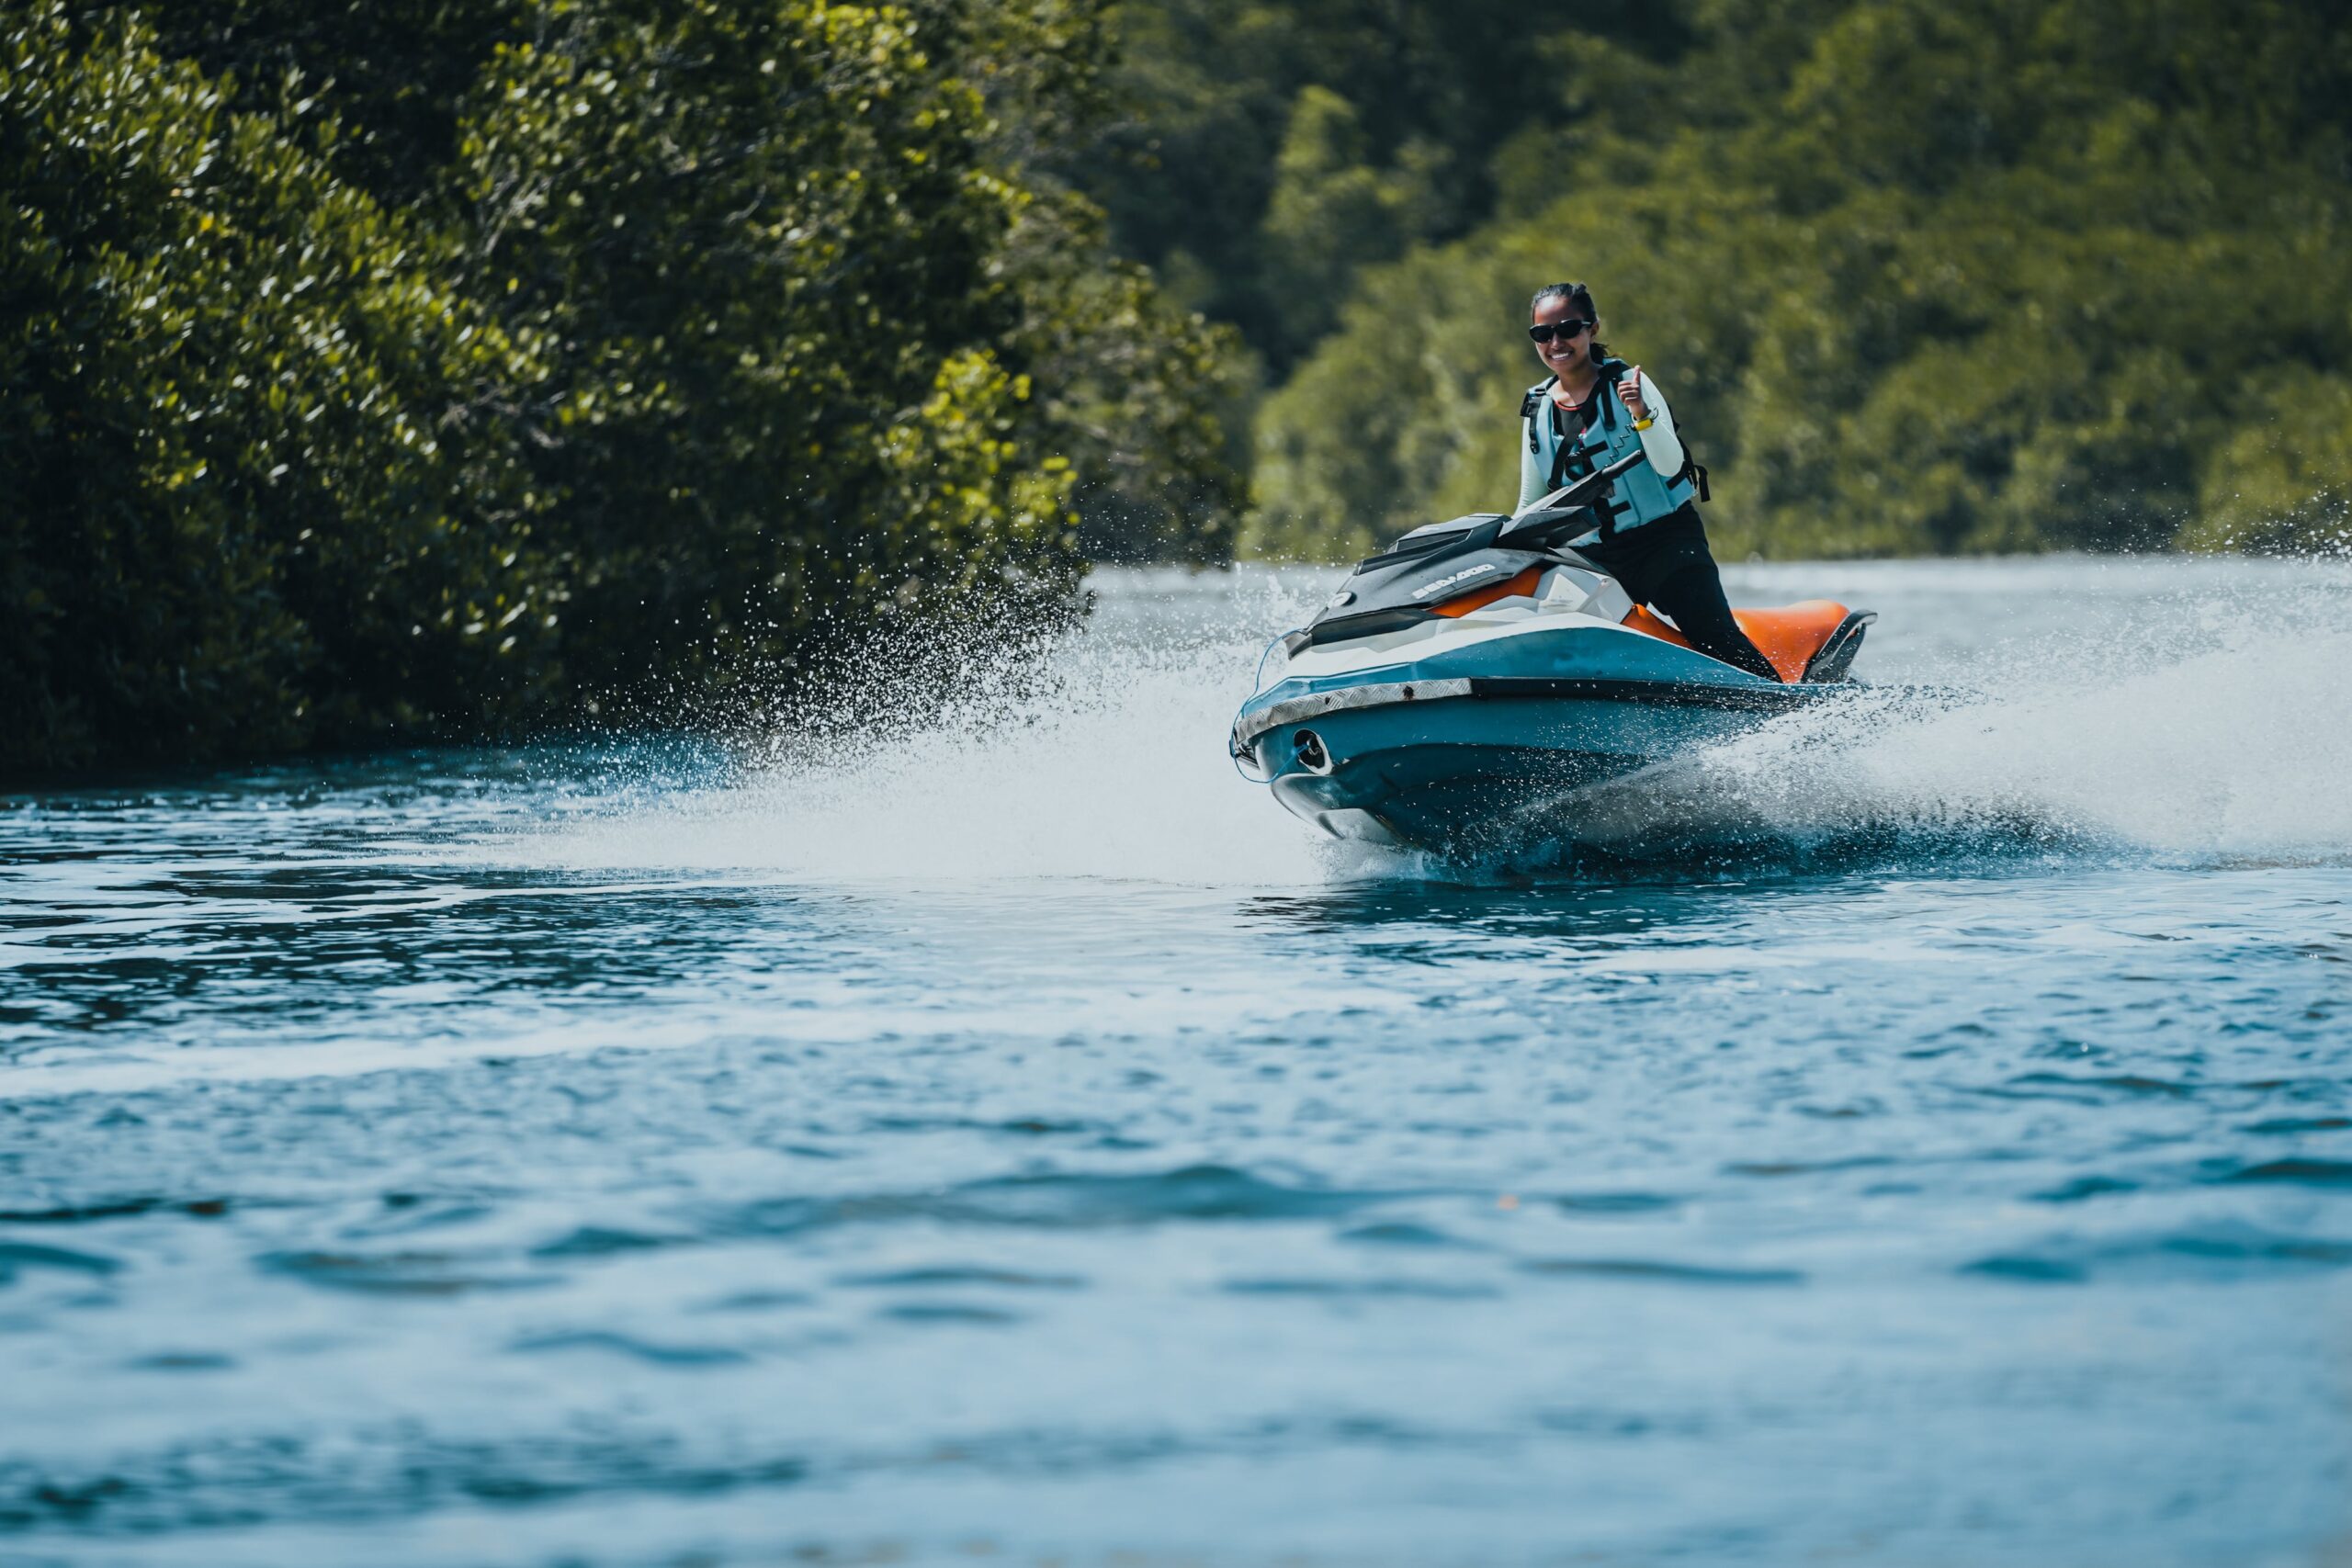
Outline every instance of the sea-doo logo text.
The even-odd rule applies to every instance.
[[[1412,592],[1411,597],[1417,600],[1422,599],[1472,578],[1499,570],[1498,566],[1490,562],[1476,565],[1427,584]]]

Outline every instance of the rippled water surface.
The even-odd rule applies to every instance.
[[[1615,850],[1547,868],[1439,866],[1322,847],[1227,766],[1220,742],[1261,642],[1316,596],[1317,574],[1111,575],[1093,629],[922,729],[626,749],[435,753],[10,798],[0,820],[0,1562],[229,1564],[1369,1563],[2346,1564],[2352,1553],[2352,574],[2333,566],[2052,562],[1756,568],[1731,575],[1748,603],[1828,592],[1883,613],[1856,673],[1943,694],[1787,720],[1596,812]]]

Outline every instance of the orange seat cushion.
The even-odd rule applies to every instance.
[[[1787,683],[1801,680],[1807,664],[1850,613],[1845,605],[1825,600],[1813,600],[1774,608],[1736,608],[1732,614],[1743,631]],[[1691,646],[1685,637],[1641,605],[1636,605],[1622,624],[1686,648]]]

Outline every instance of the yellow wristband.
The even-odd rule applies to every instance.
[[[1642,418],[1632,421],[1632,428],[1637,432],[1644,432],[1650,428],[1655,423],[1655,418]]]

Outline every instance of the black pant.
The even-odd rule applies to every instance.
[[[1665,615],[1699,652],[1776,682],[1781,678],[1734,620],[1695,506],[1687,502],[1671,514],[1589,545],[1575,547],[1575,551],[1616,579],[1633,599]]]

